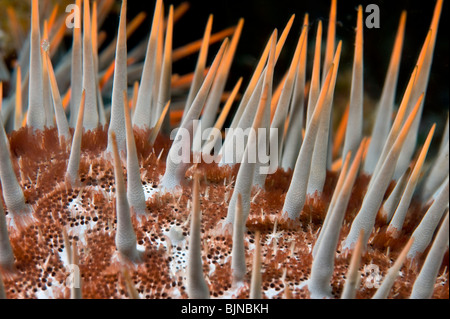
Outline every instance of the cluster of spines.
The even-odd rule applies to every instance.
[[[364,172],[373,174],[360,210],[353,221],[348,236],[342,244],[343,249],[353,250],[355,256],[344,296],[354,296],[354,281],[358,256],[367,244],[379,210],[388,224],[388,235],[394,237],[401,229],[406,212],[416,188],[435,128],[431,127],[426,141],[412,168],[408,169],[414,151],[433,54],[442,2],[438,0],[429,31],[392,126],[387,125],[393,107],[406,15],[402,13],[390,65],[370,142],[362,136],[363,114],[363,37],[362,6],[358,8],[352,84],[347,122],[342,149],[340,178],[313,253],[314,259],[308,289],[312,297],[329,297],[334,255],[338,242],[340,230],[352,187],[361,165]],[[263,163],[249,161],[250,146],[263,147],[264,138],[255,132],[260,128],[274,128],[285,133],[276,137],[279,148],[277,156],[283,168],[293,168],[293,176],[279,218],[294,222],[298,219],[308,196],[320,196],[331,161],[330,124],[331,113],[342,44],[334,45],[336,3],[332,0],[325,57],[321,81],[319,80],[322,25],[318,24],[312,76],[306,111],[306,121],[303,125],[308,19],[306,14],[296,49],[275,106],[275,111],[271,114],[274,68],[292,24],[293,16],[279,37],[277,30],[273,32],[244,94],[231,124],[231,128],[252,129],[243,154],[237,154],[231,163],[222,161],[221,165],[240,165],[222,231],[240,235],[249,214],[252,187],[264,188],[266,176],[258,170]],[[157,1],[140,83],[135,102],[133,120],[129,114],[127,94],[126,0],[122,4],[117,40],[108,141],[105,158],[113,161],[116,180],[116,207],[118,223],[116,245],[121,256],[133,262],[140,262],[130,212],[145,216],[145,199],[140,191],[142,187],[132,127],[153,128],[150,144],[154,142],[159,131],[169,133],[170,97],[174,9],[170,6],[167,20],[164,19],[162,0]],[[99,95],[98,69],[100,60],[96,48],[97,9],[95,3],[91,22],[90,1],[84,1],[82,40],[79,28],[74,28],[71,81],[70,120],[66,119],[48,49],[41,48],[41,40],[37,0],[33,0],[30,39],[27,125],[37,131],[54,125],[52,119],[54,113],[61,145],[67,141],[71,145],[66,177],[68,183],[76,186],[79,182],[80,148],[83,130],[94,130],[105,121],[105,111]],[[199,119],[209,127],[213,125],[219,104],[243,25],[240,19],[231,41],[225,39],[206,75],[205,66],[212,21],[209,17],[197,65],[180,127],[167,157],[166,170],[161,179],[161,192],[173,192],[181,186],[190,165],[186,163],[173,163],[171,154],[202,132],[194,132],[193,121]],[[430,244],[432,238],[426,235],[435,232],[448,206],[448,165],[446,174],[438,174],[432,169],[424,185],[424,201],[434,194],[433,203],[374,297],[386,297],[405,258],[413,258]],[[27,204],[12,167],[11,156],[2,119],[0,175],[3,195],[8,212],[19,227],[31,222],[32,210]],[[187,276],[188,294],[192,297],[209,297],[209,292],[201,271],[200,244],[200,213],[198,203],[198,179],[194,178],[194,185],[189,258]],[[430,296],[429,282],[434,282],[447,243],[442,238],[448,237],[448,217],[447,213],[411,296]],[[261,298],[259,236],[257,236],[249,297]],[[233,281],[243,281],[242,238],[234,238],[233,255]],[[13,265],[5,221],[3,217],[0,221],[2,268],[10,269]],[[448,137],[444,136],[436,162],[438,168],[448,163]],[[382,206],[385,192],[393,178],[400,182]],[[19,93],[16,99],[15,129],[19,126],[21,109]],[[234,144],[233,136],[226,136],[220,155]],[[126,156],[128,194],[123,179],[122,160]],[[17,71],[17,91],[21,88],[20,67]],[[196,145],[192,152],[202,152],[204,147]],[[69,126],[75,127],[71,144]],[[181,137],[185,129],[189,134],[189,140]],[[48,42],[48,30],[44,29],[44,37]],[[54,108],[50,108],[50,92]]]

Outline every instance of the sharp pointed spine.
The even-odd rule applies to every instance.
[[[245,248],[244,241],[244,235],[245,225],[242,212],[242,198],[239,193],[236,203],[235,221],[233,227],[233,236],[232,259],[232,265],[231,265],[233,281],[235,284],[243,281],[246,274]]]
[[[440,185],[444,182],[446,177],[449,173],[449,143],[448,140],[446,144],[438,155],[433,164],[428,175],[425,180],[423,185],[421,195],[421,199],[425,202],[429,200],[438,189]]]
[[[369,183],[369,189],[375,179],[373,177],[377,175],[385,161],[391,148],[395,141],[398,136],[407,113],[406,112],[411,96],[412,89],[416,79],[418,68],[416,65],[411,75],[407,86],[400,105],[393,123],[391,127],[387,138],[383,146],[383,148],[373,171],[372,177]]]
[[[282,214],[283,218],[289,218],[290,220],[294,220],[298,218],[303,208],[306,198],[307,185],[309,177],[313,150],[318,129],[320,117],[326,96],[329,88],[334,67],[333,63],[321,90],[321,92],[310,123],[306,131],[305,137],[298,155],[290,185],[286,195],[285,201],[282,210]]]
[[[152,127],[156,121],[160,116],[164,107],[170,99],[171,93],[172,60],[172,48],[173,26],[173,6],[171,5],[169,9],[164,46],[163,61],[159,83],[159,88],[155,112],[155,118],[154,116]],[[166,135],[170,135],[170,107],[169,110],[169,116],[164,117],[163,123],[161,128],[162,132]]]
[[[126,140],[127,162],[127,198],[131,209],[138,215],[145,215],[146,211],[146,205],[145,196],[141,179],[139,162],[136,147],[132,125],[131,120],[131,116],[127,106],[127,96],[124,90],[123,95],[124,113],[126,129]]]
[[[38,0],[32,0],[32,20],[30,53],[29,76],[30,77],[29,84],[28,114],[27,119],[27,125],[36,130],[43,130],[46,124],[46,120],[45,111],[43,107],[43,86],[42,82],[43,76],[40,40],[39,13]]]
[[[369,185],[368,190],[363,200],[363,202],[359,211],[352,223],[350,231],[344,242],[343,249],[351,249],[356,242],[362,228],[364,231],[364,244],[366,244],[374,226],[376,216],[380,207],[385,193],[394,173],[395,166],[408,132],[411,127],[413,121],[417,115],[418,111],[423,95],[422,95],[417,102],[413,111],[409,116],[390,151],[382,167],[377,175],[372,177],[374,180],[372,186]]]
[[[411,295],[410,296],[411,299],[426,299],[431,298],[435,287],[436,278],[442,263],[445,253],[448,249],[449,227],[449,214],[447,213],[436,237],[419,274],[414,283]]]
[[[330,151],[329,143],[330,141],[330,135],[332,120],[331,118],[332,114],[332,106],[340,58],[342,43],[340,40],[333,61],[334,67],[329,89],[328,90],[324,104],[323,110],[321,113],[320,121],[314,148],[309,178],[308,183],[308,194],[313,195],[317,193],[317,195],[321,196],[325,183],[327,167],[328,155]]]
[[[240,103],[236,112],[230,125],[230,129],[235,129],[239,127],[244,129],[250,126],[244,127],[240,126],[240,122],[244,112],[247,110],[247,106],[253,94],[255,94],[255,90],[258,85],[262,85],[262,79],[261,75],[265,67],[266,62],[268,57],[271,46],[271,40],[270,38],[264,50],[255,70],[252,75],[251,79],[244,93]],[[292,26],[295,15],[292,15],[285,27],[277,43],[277,47],[275,57],[275,61],[277,60],[285,41],[288,34]],[[223,146],[220,152],[221,155],[224,149],[232,142],[233,138],[233,134],[228,134],[225,139]]]
[[[111,154],[112,150],[111,132],[115,131],[115,133],[120,155],[123,151],[125,154],[127,147],[127,132],[125,122],[125,112],[128,112],[128,103],[124,104],[124,93],[127,88],[127,63],[126,22],[127,0],[123,0],[121,8],[115,59],[114,77],[113,84],[111,107],[111,118],[108,131],[108,141],[107,152]]]
[[[275,154],[275,158],[278,157],[278,145],[273,144],[271,149],[267,143],[270,139],[270,121],[271,111],[270,106],[272,98],[275,57],[273,53],[268,56],[269,58],[267,68],[264,80],[262,93],[259,108],[263,107],[263,116],[260,124],[254,124],[258,122],[256,117],[252,126],[254,130],[258,130],[257,143],[256,147],[257,155],[254,168],[253,185],[261,189],[265,189],[265,182],[267,174],[276,163],[271,162],[274,157],[271,153]],[[275,46],[277,34],[277,30],[275,30],[274,39],[271,52],[275,52],[276,46]]]
[[[78,117],[72,141],[69,160],[67,165],[66,178],[71,185],[77,185],[79,182],[79,168],[81,157],[81,145],[83,129],[83,122],[85,110],[85,97],[86,99],[85,91],[83,90],[79,108],[78,109]]]
[[[307,33],[305,36],[304,45],[300,54],[300,58],[296,75],[292,100],[290,105],[289,118],[289,125],[287,130],[283,147],[283,153],[281,167],[286,170],[290,168],[294,168],[298,154],[302,144],[302,137],[301,133],[304,126],[303,120],[304,116],[304,96],[306,76],[307,40]],[[309,17],[306,13],[303,24],[303,28],[309,29]]]
[[[435,230],[445,211],[448,207],[449,199],[449,179],[448,174],[444,185],[431,206],[430,206],[425,215],[422,219],[420,223],[414,231],[411,237],[414,238],[414,243],[408,255],[408,258],[413,259],[425,250],[431,241]]]
[[[303,45],[304,45],[306,36],[307,28],[303,28],[297,44],[291,64],[288,71],[287,76],[281,91],[280,95],[273,118],[271,125],[271,140],[270,145],[276,145],[272,143],[276,143],[279,147],[279,153],[278,158],[281,159],[281,155],[282,151],[281,145],[283,145],[284,135],[283,133],[290,103],[291,103],[294,87],[296,71],[297,71],[301,53]],[[275,141],[275,132],[278,138]]]
[[[327,36],[324,61],[322,73],[322,79],[321,83],[325,82],[328,70],[332,64],[333,56],[335,49],[335,36],[336,30],[337,8],[337,0],[331,0],[331,4],[329,17],[328,22]]]
[[[15,103],[15,109],[14,126],[14,130],[17,130],[22,127],[23,108],[22,101],[22,88],[21,69],[19,65],[17,68],[16,75],[17,73],[16,82]],[[0,96],[3,96],[3,92],[2,95]]]
[[[131,218],[130,209],[127,197],[123,175],[122,165],[114,132],[110,132],[111,136],[113,149],[115,181],[116,189],[116,208],[117,228],[115,238],[115,244],[121,256],[127,260],[134,262],[139,262],[141,257],[140,253],[137,249],[137,241]]]
[[[373,173],[378,159],[388,135],[391,121],[391,115],[393,110],[395,94],[400,65],[402,47],[403,45],[404,33],[406,21],[406,11],[402,12],[396,37],[391,58],[379,103],[375,122],[372,130],[371,139],[366,160],[364,164],[364,171],[369,174]]]
[[[161,115],[152,129],[152,130],[149,137],[149,144],[152,145],[154,144],[162,126],[164,119],[166,116],[168,112],[171,101],[169,100],[166,104],[166,105],[162,111]]]
[[[347,154],[340,172],[339,177],[330,202],[325,219],[322,225],[321,230],[317,239],[314,245],[312,253],[314,258],[316,254],[326,230],[328,224],[332,214],[330,213],[333,211],[333,207],[337,201],[340,195],[342,187],[343,187],[345,179],[347,175],[350,162],[350,158],[351,154]]]
[[[213,63],[188,113],[178,129],[172,145],[169,151],[166,162],[166,170],[161,181],[163,188],[170,190],[174,190],[175,188],[180,186],[180,183],[184,177],[190,163],[181,162],[177,163],[173,160],[178,157],[177,153],[181,147],[185,147],[190,150],[191,149],[193,130],[193,126],[194,120],[198,119],[208,94],[220,62],[223,56],[224,51],[228,43],[227,39],[226,39],[219,50]],[[187,141],[190,145],[184,145]]]
[[[212,26],[213,20],[213,15],[210,15],[208,19],[207,24],[205,29],[199,54],[196,66],[194,73],[194,77],[192,83],[190,87],[183,114],[183,118],[187,113],[197,93],[200,88],[204,78],[204,74],[206,66],[206,62],[208,53],[209,46],[209,42],[211,35]]]
[[[1,273],[0,274],[0,300],[7,299],[7,298],[4,285],[3,280]]]
[[[360,282],[360,276],[359,267],[361,259],[363,245],[364,231],[362,230],[359,237],[352,255],[347,276],[347,277],[341,297],[341,299],[355,299],[357,290],[358,290],[358,286]]]
[[[358,173],[365,144],[365,139],[363,139],[346,177],[338,198],[335,205],[333,205],[332,210],[327,213],[330,214],[330,220],[326,228],[322,229],[324,233],[322,240],[314,257],[311,272],[311,277],[308,282],[308,288],[312,298],[327,298],[331,297],[331,287],[330,283],[334,270],[334,266],[335,252],[338,244],[339,236],[352,189]]]
[[[47,25],[48,25],[47,21],[44,21],[44,27],[43,38],[41,48],[42,72],[42,86],[43,104],[45,115],[45,125],[48,129],[54,127],[54,114],[52,104],[52,100],[50,91],[50,87],[48,71],[48,64],[47,60],[45,56],[49,51],[49,47],[46,47],[49,41],[48,36],[48,29]]]
[[[394,176],[398,178],[406,169],[408,167],[415,150],[417,142],[417,138],[419,131],[419,125],[421,120],[424,102],[427,89],[432,62],[439,22],[443,4],[443,0],[437,0],[430,26],[430,34],[431,32],[429,43],[426,47],[426,51],[424,52],[423,61],[419,67],[418,77],[412,95],[412,101],[410,107],[412,107],[415,100],[422,94],[424,94],[424,98],[420,107],[418,116],[413,123],[410,131],[405,142],[405,146],[398,160],[396,170]]]
[[[225,140],[219,154],[222,158],[220,164],[229,164],[233,165],[242,161],[244,151],[244,147],[236,147],[236,143],[235,138],[237,134],[248,131],[252,126],[260,101],[262,94],[264,82],[269,64],[268,61],[261,73],[259,67],[263,59],[261,59],[257,67],[257,71],[253,74],[251,82],[245,92],[238,109],[237,114],[242,106],[243,109],[234,128],[235,119],[231,124],[232,132],[226,136]],[[275,49],[273,66],[274,68],[289,30],[287,26],[276,44]],[[271,50],[274,44],[272,43],[274,32],[270,38],[268,48]],[[244,104],[244,100],[247,96],[248,92],[248,99]],[[227,156],[228,152],[234,156]],[[258,72],[259,78],[255,77]],[[264,57],[266,52],[262,53]],[[289,21],[292,22],[293,18]],[[253,86],[252,90],[249,89]]]
[[[363,126],[363,17],[362,6],[358,6],[358,11],[355,46],[353,70],[351,90],[349,116],[348,123],[352,124],[347,126],[344,144],[343,155],[345,156],[348,151],[352,151],[353,154],[356,154],[356,150],[362,138]]]
[[[242,83],[242,76],[238,81],[233,89],[222,110],[214,126],[214,128],[211,132],[207,138],[205,143],[202,148],[202,155],[203,159],[211,154],[211,150],[215,147],[221,137],[220,133],[234,101]],[[218,154],[214,153],[214,157]],[[217,146],[220,147],[220,145]]]
[[[5,213],[3,209],[3,201],[0,196],[0,274],[2,270],[10,272],[14,270],[14,266],[15,260],[14,255],[9,238],[8,231],[8,227],[7,225]]]
[[[196,299],[209,299],[210,295],[208,284],[207,284],[203,274],[203,270],[201,250],[201,218],[199,177],[197,174],[194,178],[193,193],[193,201],[191,215],[190,235],[187,268],[187,290],[189,298]]]
[[[5,131],[2,119],[0,115],[0,178],[3,196],[8,212],[10,212],[13,218],[19,220],[30,217],[32,212],[31,206],[26,204],[23,191],[17,179],[13,166],[8,138]],[[0,105],[1,107],[1,100]]]
[[[394,188],[384,203],[380,211],[380,216],[388,223],[389,223],[401,199],[407,183],[410,177],[411,169],[409,168],[397,182]]]
[[[243,155],[245,148],[245,140],[244,143],[244,147],[236,147],[237,142],[235,138],[238,133],[236,132],[242,132],[246,133],[251,126],[255,116],[258,107],[262,92],[263,80],[266,74],[266,70],[264,70],[254,90],[250,99],[247,104],[238,124],[236,128],[229,132],[226,137],[219,154],[221,156],[221,160],[220,164],[223,165],[223,164],[234,165],[242,161]],[[233,151],[231,154],[231,149]],[[230,154],[233,156],[228,155]]]
[[[73,267],[73,280],[70,292],[70,298],[73,299],[82,299],[81,277],[79,266],[79,260],[78,249],[76,241],[73,241],[73,244],[71,248],[72,255],[71,258],[71,267]]]
[[[127,269],[124,269],[123,272],[124,279],[126,288],[127,288],[127,292],[130,299],[140,299],[140,297],[139,293],[135,287],[133,282]]]
[[[63,141],[63,139],[68,142],[70,140],[70,136],[69,125],[62,105],[61,98],[55,76],[51,61],[50,62],[50,57],[46,53],[45,57],[47,61],[50,81],[51,87],[51,91],[53,100],[54,110],[59,138],[61,144]]]
[[[95,83],[97,95],[97,102],[99,118],[99,122],[102,127],[106,124],[106,117],[104,105],[102,96],[102,92],[101,92],[98,78],[99,78],[98,70],[99,70],[98,63],[99,65],[98,58],[98,20],[97,1],[94,1],[93,5],[92,14],[92,20],[91,27],[92,39],[93,57],[93,61],[95,73],[96,78]]]
[[[392,219],[389,224],[387,231],[389,233],[398,233],[402,229],[405,218],[409,207],[423,166],[435,129],[435,123],[430,130],[424,145],[420,153],[402,196],[402,197]]]
[[[164,5],[161,11],[160,23],[157,35],[156,44],[157,45],[156,50],[154,77],[154,81],[152,89],[151,104],[151,108],[150,127],[152,126],[154,121],[157,116],[157,107],[161,81],[161,75],[163,63],[164,55],[164,32],[166,23],[164,17]]]
[[[87,130],[92,130],[98,127],[99,121],[97,102],[97,93],[95,81],[95,73],[93,57],[90,18],[90,11],[89,0],[84,0],[83,29],[83,69],[82,86],[85,92],[85,110],[86,116],[84,116],[83,126]]]
[[[442,136],[439,149],[438,154],[440,154],[447,149],[448,149],[449,135],[449,114],[447,114],[447,119],[444,130]]]
[[[262,266],[261,253],[260,232],[258,230],[255,235],[255,246],[253,258],[252,272],[251,279],[250,288],[250,292],[249,299],[262,299],[262,277],[261,270]]]
[[[310,121],[315,106],[320,93],[320,80],[319,76],[320,72],[321,49],[322,33],[322,21],[319,21],[316,34],[315,50],[314,53],[313,67],[311,79],[310,89],[308,101],[306,120],[306,127]]]
[[[236,179],[235,187],[229,203],[226,220],[225,219],[224,225],[234,225],[236,203],[239,195],[242,196],[242,209],[244,223],[246,222],[250,211],[251,194],[254,178],[255,170],[257,159],[256,157],[258,144],[258,129],[261,125],[266,114],[269,109],[270,103],[268,98],[269,94],[270,83],[273,75],[273,66],[277,33],[275,30],[271,38],[271,52],[269,58],[270,67],[264,77],[263,90],[256,115],[253,122],[252,127],[249,133],[248,140]]]
[[[157,41],[160,25],[162,6],[162,0],[158,0],[156,3],[153,19],[151,30],[146,53],[138,95],[135,112],[133,118],[133,124],[139,127],[150,127],[152,98],[155,79],[155,70],[157,46]]]
[[[228,76],[230,70],[240,37],[243,28],[244,20],[240,19],[233,36],[222,60],[211,88],[210,94],[206,102],[203,113],[201,117],[201,121],[202,127],[206,129],[211,127],[214,123],[219,106],[221,98],[223,94]],[[201,136],[203,132],[198,129],[195,133]],[[193,151],[200,151],[200,149],[197,149]]]

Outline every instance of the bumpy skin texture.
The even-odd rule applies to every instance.
[[[80,169],[81,186],[73,188],[63,181],[67,157],[66,147],[59,147],[56,128],[35,134],[30,129],[24,128],[9,135],[14,167],[27,201],[33,208],[36,222],[22,230],[10,229],[10,238],[15,258],[16,272],[2,272],[7,298],[34,298],[39,297],[68,298],[71,290],[66,285],[69,274],[63,230],[67,231],[69,242],[77,241],[83,298],[128,298],[123,272],[124,268],[128,269],[133,284],[142,298],[187,298],[185,272],[190,235],[188,218],[192,205],[192,170],[188,171],[180,194],[174,195],[167,193],[147,199],[147,216],[138,220],[132,217],[138,245],[144,250],[141,262],[135,265],[122,262],[118,256],[114,240],[116,231],[114,174],[112,163],[102,157],[107,145],[107,128],[84,133]],[[198,169],[202,176],[200,180],[201,226],[203,272],[212,297],[249,298],[249,287],[254,249],[255,231],[261,231],[262,280],[263,298],[282,298],[288,288],[294,298],[309,298],[309,291],[301,284],[310,277],[312,260],[311,249],[315,242],[337,180],[336,173],[328,172],[324,191],[321,197],[308,197],[298,220],[291,222],[280,219],[280,213],[292,173],[280,170],[266,178],[266,191],[261,191],[252,201],[244,240],[247,269],[243,285],[239,288],[233,287],[231,264],[232,235],[220,232],[219,222],[225,219],[229,200],[238,168],[220,167],[214,164],[199,164]],[[427,208],[414,202],[399,237],[395,240],[385,235],[386,224],[377,223],[378,232],[371,235],[367,251],[363,253],[360,270],[362,275],[356,298],[370,298],[376,290],[367,284],[372,278],[364,267],[376,265],[384,276],[411,235]],[[135,135],[139,161],[145,171],[142,175],[144,187],[154,191],[165,169],[165,157],[171,142],[159,136],[154,146],[154,153],[145,145],[150,131],[138,130]],[[406,262],[388,298],[408,298],[426,253],[412,263]],[[360,175],[355,182],[340,236],[340,242],[346,237],[351,221],[361,205],[368,179],[366,175]],[[334,273],[331,284],[333,297],[340,297],[351,256],[342,254],[339,247],[336,255]],[[448,266],[448,251],[440,270],[433,298],[449,298],[448,273],[442,276],[444,267]],[[170,240],[169,231],[174,226],[181,227],[184,237],[175,242]],[[272,230],[277,219],[276,235]],[[17,162],[22,161],[20,175]],[[7,212],[6,219],[10,220],[12,215]]]
[[[42,91],[42,73],[47,76],[46,63],[40,71],[39,10],[37,0],[32,0],[31,40],[16,49],[18,58],[10,65],[11,69],[19,65],[29,74],[28,105],[26,120],[20,103],[14,104],[13,91],[8,90],[0,120],[11,135],[0,134],[0,196],[4,198],[5,213],[0,212],[0,298],[23,298],[165,298],[214,297],[225,298],[340,297],[347,276],[352,252],[348,250],[364,228],[362,244],[365,248],[359,269],[356,298],[371,298],[383,279],[397,277],[394,281],[385,280],[376,294],[392,298],[406,298],[418,288],[433,298],[448,298],[448,214],[431,249],[429,245],[398,271],[413,239],[423,237],[423,233],[416,233],[419,223],[436,226],[448,199],[448,169],[440,173],[447,176],[446,198],[439,196],[432,206],[413,200],[401,229],[396,232],[389,231],[386,218],[378,209],[395,187],[391,180],[413,165],[417,131],[427,84],[443,1],[437,0],[431,25],[410,83],[402,101],[381,156],[373,177],[351,170],[342,188],[337,186],[340,147],[345,133],[344,155],[361,138],[363,89],[362,84],[362,7],[359,7],[355,61],[348,118],[339,125],[340,140],[322,133],[323,123],[328,123],[331,101],[348,100],[344,80],[334,87],[341,44],[335,50],[336,1],[332,0],[321,90],[311,118],[303,133],[303,118],[306,82],[306,50],[300,52],[286,134],[294,139],[285,139],[282,157],[297,159],[294,172],[280,170],[269,176],[252,170],[260,165],[233,165],[175,163],[173,155],[193,138],[194,124],[209,103],[223,96],[219,85],[240,27],[236,28],[229,47],[225,38],[203,82],[198,77],[198,93],[183,116],[177,111],[190,75],[172,74],[172,19],[178,19],[187,6],[171,9],[165,24],[161,0],[157,1],[151,35],[140,82],[135,83],[131,106],[135,110],[133,123],[138,129],[132,132],[129,124],[127,141],[136,141],[136,154],[127,147],[127,164],[123,158],[125,126],[122,115],[128,114],[128,100],[121,101],[130,80],[135,80],[146,49],[137,47],[126,53],[125,40],[142,21],[132,20],[125,31],[127,1],[123,0],[118,39],[98,54],[98,26],[112,8],[113,1],[92,10],[92,35],[89,2],[84,1],[83,48],[54,60],[58,67],[74,60],[71,70],[77,83],[71,83],[71,94],[76,95],[81,83],[84,88],[80,107],[86,105],[86,117],[81,108],[70,111],[79,115],[73,141],[60,139],[49,112],[41,112],[39,101],[50,101],[47,81]],[[278,39],[276,29],[259,63],[231,123],[232,128],[267,127],[276,93],[282,95],[272,84],[272,72],[293,22],[293,15]],[[231,236],[230,211],[239,192],[241,196],[245,228],[238,241]],[[168,135],[169,122],[188,138],[173,143],[158,135],[159,130]],[[114,146],[114,168],[108,146],[108,130],[116,132],[121,154]],[[50,36],[41,48],[46,52],[52,43],[48,61],[64,35],[59,38]],[[137,208],[133,194],[126,196],[125,183],[129,192],[138,192],[145,197]],[[308,188],[308,178],[312,182],[316,173],[320,174],[320,187]],[[10,123],[13,109],[15,128],[26,122],[28,127],[11,132]],[[19,36],[21,29],[13,24],[14,9],[9,8],[11,28]],[[69,72],[61,69],[57,82],[69,81]],[[172,103],[170,112],[159,114],[169,97]],[[233,278],[236,261],[240,261],[240,279]],[[430,173],[429,187],[443,182]],[[111,114],[105,114],[104,103],[111,97]],[[304,20],[303,37],[310,25],[307,13]],[[114,71],[112,95],[108,98],[109,82]],[[240,241],[239,256],[232,252],[233,245]],[[439,168],[445,160],[438,156],[438,160],[430,163]],[[200,185],[192,186],[193,175],[200,176]],[[189,46],[180,48],[183,56],[189,53]],[[6,73],[0,55],[0,74]],[[334,156],[327,156],[328,147],[333,147]],[[319,281],[321,285],[319,294],[313,289]],[[321,165],[313,158],[313,152],[320,158]],[[30,59],[28,72],[23,60]],[[379,65],[375,60],[370,60],[370,66]],[[448,138],[442,138],[441,144],[448,144]],[[333,195],[339,187],[339,200]],[[266,64],[265,76],[259,75]],[[80,45],[80,34],[74,33]],[[31,54],[26,56],[28,42]],[[76,55],[84,57],[76,63]],[[61,93],[68,88],[61,84]]]

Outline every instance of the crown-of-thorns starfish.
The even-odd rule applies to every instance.
[[[134,47],[128,40],[145,18],[144,12],[130,20],[130,1],[122,0],[117,21],[117,36],[107,38],[103,23],[113,7],[114,0],[76,1],[81,18],[67,41],[61,41],[68,33],[66,16],[58,17],[58,10],[32,0],[29,36],[26,40],[14,6],[7,7],[14,57],[5,61],[0,53],[0,74],[6,83],[0,84],[0,298],[448,298],[449,157],[448,112],[439,123],[424,122],[434,51],[440,38],[437,31],[444,1],[438,0],[420,52],[408,52],[406,12],[400,12],[397,32],[392,33],[393,46],[381,94],[373,109],[366,94],[365,67],[373,63],[364,48],[367,40],[363,6],[358,6],[352,25],[356,26],[351,42],[338,39],[339,5],[333,0],[328,20],[320,21],[306,13],[297,26],[292,14],[284,27],[262,35],[266,44],[251,76],[230,81],[245,26],[245,19],[236,19],[236,26],[215,32],[213,15],[203,17],[206,23],[202,39],[177,48],[177,22],[186,11],[187,4],[166,7],[162,0],[156,1],[146,37]],[[199,51],[193,73],[179,75],[176,62]],[[402,50],[418,59],[401,69]],[[397,82],[404,69],[409,80],[403,89]],[[347,66],[342,62],[350,52],[353,61],[346,81]],[[294,36],[294,49],[290,53],[288,38]],[[268,164],[276,166],[274,172],[263,170]],[[67,283],[74,269],[76,274],[71,286]]]

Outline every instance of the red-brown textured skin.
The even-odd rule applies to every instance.
[[[80,174],[81,187],[73,187],[66,184],[64,177],[69,149],[67,145],[59,146],[56,129],[33,134],[27,127],[11,133],[9,137],[15,171],[23,188],[27,202],[33,206],[35,222],[21,230],[9,227],[10,237],[16,260],[14,274],[2,271],[7,298],[35,298],[36,291],[53,289],[53,298],[70,298],[70,289],[64,286],[69,273],[58,254],[64,250],[63,227],[68,232],[70,242],[77,241],[82,279],[82,298],[128,298],[122,270],[127,267],[134,285],[142,298],[187,298],[183,272],[170,273],[169,265],[175,254],[188,254],[184,248],[172,246],[169,252],[163,245],[156,244],[169,240],[163,233],[175,224],[182,228],[185,236],[189,235],[188,202],[192,200],[191,189],[192,169],[187,172],[181,195],[166,194],[147,201],[147,219],[140,222],[133,220],[139,244],[146,248],[142,263],[137,266],[121,263],[117,257],[114,241],[116,223],[114,205],[114,176],[112,164],[103,154],[107,141],[107,129],[103,128],[83,134]],[[309,291],[295,286],[308,279],[311,270],[312,258],[310,250],[314,244],[323,221],[337,180],[337,174],[329,171],[323,195],[308,198],[299,220],[292,224],[278,219],[279,238],[268,243],[275,221],[279,216],[292,173],[279,170],[266,178],[266,191],[261,191],[252,203],[249,217],[246,223],[246,250],[247,270],[246,285],[234,294],[232,298],[248,298],[253,250],[249,249],[257,229],[261,232],[263,271],[263,291],[271,290],[277,299],[287,295],[297,298],[309,298]],[[201,173],[202,247],[205,277],[209,272],[209,265],[214,264],[217,269],[207,278],[212,297],[221,297],[232,287],[231,268],[232,235],[223,233],[217,225],[224,219],[239,165],[233,168],[201,163],[196,166]],[[370,298],[376,290],[365,286],[364,265],[376,264],[384,276],[398,255],[427,208],[414,201],[400,236],[394,240],[385,234],[386,225],[379,220],[361,260],[361,284],[356,298]],[[134,131],[144,184],[156,186],[165,169],[165,159],[171,141],[160,136],[152,148],[147,142],[149,131]],[[388,298],[408,298],[427,251],[416,262],[406,262]],[[342,240],[349,231],[351,221],[359,209],[369,180],[368,176],[360,175],[355,183],[340,236]],[[339,297],[344,285],[351,256],[344,256],[338,247],[332,284],[333,296]],[[433,298],[449,298],[448,271],[437,283]],[[74,227],[88,223],[92,229],[86,232],[86,246],[82,243]],[[67,205],[78,197],[82,200],[83,211],[70,212]],[[448,250],[439,274],[448,266]],[[103,191],[93,191],[89,186],[100,186]],[[286,279],[281,280],[286,268]],[[174,290],[179,290],[180,294],[174,295]],[[161,159],[156,159],[162,151]],[[62,286],[56,289],[57,282]]]

